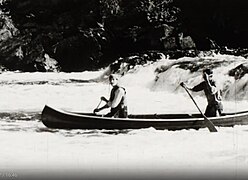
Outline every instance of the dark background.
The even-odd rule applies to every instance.
[[[58,62],[57,70],[70,72],[72,71],[95,70],[108,65],[121,57],[125,58],[133,55],[142,56],[146,54],[147,59],[142,58],[138,62],[149,60],[156,60],[154,54],[161,52],[168,54],[173,58],[185,56],[196,56],[198,51],[205,51],[214,50],[221,53],[230,53],[229,49],[235,49],[231,53],[246,55],[248,43],[248,22],[246,19],[248,11],[245,0],[157,0],[150,1],[144,0],[38,0],[4,0],[1,6],[0,27],[1,31],[0,48],[0,63],[2,69],[28,71],[49,71],[45,67],[45,53]]]

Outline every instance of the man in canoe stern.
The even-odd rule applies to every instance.
[[[112,87],[113,87],[111,91],[109,100],[102,96],[101,99],[101,101],[105,101],[106,103],[103,107],[94,109],[94,113],[98,112],[102,110],[110,107],[111,109],[109,113],[104,116],[107,117],[112,117],[127,118],[128,114],[127,111],[127,107],[126,92],[124,88],[119,86],[118,83],[118,76],[114,74],[111,74],[109,77],[109,82]]]
[[[208,69],[203,70],[203,77],[204,81],[203,81],[197,85],[192,88],[188,88],[182,81],[181,85],[188,89],[196,92],[201,91],[203,90],[206,96],[208,103],[208,104],[205,111],[205,116],[210,117],[212,117],[221,116],[221,115],[223,111],[223,106],[221,100],[221,94],[220,90],[218,90],[216,86],[216,82],[213,79],[213,72],[211,69],[207,68]]]

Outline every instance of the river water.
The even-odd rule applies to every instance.
[[[68,73],[36,73],[4,72],[0,74],[0,179],[11,179],[16,178],[23,179],[39,177],[70,178],[68,177],[108,179],[158,178],[173,177],[207,178],[226,177],[233,179],[246,178],[248,166],[248,126],[239,126],[224,128],[218,128],[218,133],[209,133],[208,129],[171,131],[163,130],[156,130],[152,128],[133,130],[70,130],[50,129],[44,126],[40,119],[41,111],[46,104],[54,107],[77,112],[92,112],[99,102],[101,96],[109,96],[111,88],[104,78],[97,82],[88,83],[80,80],[98,79],[106,74],[107,68],[96,72]],[[191,73],[187,70],[180,69],[174,62],[164,59],[159,62],[137,67],[120,78],[120,84],[126,87],[129,113],[192,113],[197,112],[196,107],[183,89],[178,84],[183,81],[192,86],[201,80],[201,72]],[[213,57],[202,58],[200,62],[219,61],[223,62],[221,66],[214,68],[214,75],[221,88],[225,87],[223,101],[225,112],[233,112],[247,109],[248,98],[246,86],[248,79],[245,75],[240,81],[227,75],[228,71],[246,60],[240,57],[217,55]],[[203,112],[206,105],[206,100],[203,93],[192,93]],[[158,75],[154,70],[162,65],[171,65],[168,70]],[[181,61],[193,62],[197,59],[184,57]],[[100,113],[106,114],[107,110]]]

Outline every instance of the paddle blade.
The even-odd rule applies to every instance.
[[[204,120],[206,125],[210,132],[217,132],[217,130],[213,123],[204,115]]]

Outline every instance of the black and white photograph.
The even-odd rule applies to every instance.
[[[5,179],[17,180],[38,179],[144,180],[161,179],[184,180],[188,179],[207,180],[213,179],[238,180],[248,179],[248,7],[245,0],[0,0],[0,180]]]

